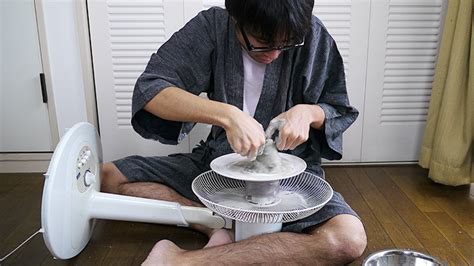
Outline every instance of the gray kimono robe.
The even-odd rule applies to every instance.
[[[220,8],[212,8],[200,13],[177,32],[153,54],[144,72],[137,80],[133,94],[132,115],[132,127],[143,137],[157,140],[166,144],[176,144],[183,140],[195,124],[164,120],[143,110],[145,104],[164,89],[171,86],[181,88],[196,95],[205,91],[210,99],[234,105],[241,109],[243,105],[243,69],[242,48],[236,36],[236,29],[227,12]],[[342,158],[342,133],[357,119],[358,111],[350,106],[347,95],[343,63],[335,42],[326,29],[317,18],[313,16],[311,29],[305,39],[304,47],[284,51],[280,57],[266,67],[263,87],[254,118],[266,128],[272,118],[298,104],[319,104],[325,112],[326,118],[324,126],[321,130],[311,129],[309,140],[290,152],[306,161],[309,169],[318,174],[322,174],[320,166],[322,157],[332,160]],[[216,157],[233,152],[227,140],[225,132],[221,127],[213,126],[207,140],[196,149],[204,149],[202,161],[207,164]]]

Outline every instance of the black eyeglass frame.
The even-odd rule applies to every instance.
[[[297,44],[288,45],[284,45],[271,47],[256,47],[251,44],[242,26],[239,25],[239,29],[241,32],[245,42],[247,50],[250,52],[268,52],[272,51],[277,50],[283,51],[295,48],[301,47],[305,44],[305,39],[303,38],[302,42]]]

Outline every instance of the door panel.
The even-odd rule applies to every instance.
[[[355,123],[344,133],[343,140],[343,156],[342,161],[347,162],[359,162],[361,156],[362,128],[364,113],[364,102],[365,80],[367,59],[368,33],[370,2],[363,0],[316,0],[313,12],[324,24],[336,42],[340,53],[343,58],[347,89],[351,104],[359,110],[360,114]]]
[[[146,0],[142,1],[98,0],[88,1],[92,48],[100,129],[105,161],[112,160],[135,154],[147,156],[164,155],[171,153],[189,151],[189,140],[185,140],[179,145],[164,145],[152,140],[145,140],[134,131],[130,123],[132,96],[134,86],[137,78],[143,71],[151,55],[176,31],[183,25],[183,17],[182,2],[171,0]]]
[[[40,73],[43,72],[35,11],[34,0],[12,1],[0,1],[0,32],[1,36],[0,55],[1,66],[0,75],[1,84],[0,89],[0,152],[52,152],[51,130],[47,103],[43,103],[40,81]]]
[[[367,73],[366,104],[363,133],[362,161],[370,162],[375,161],[417,161],[427,115],[431,92],[431,84],[433,80],[446,5],[446,0],[419,0],[415,1],[395,0],[393,1],[372,1],[369,49],[370,50]]]

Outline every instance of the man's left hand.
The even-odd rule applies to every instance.
[[[273,125],[279,122],[279,134],[276,143],[278,150],[292,150],[308,140],[310,127],[318,129],[324,124],[325,116],[323,109],[319,105],[299,104],[274,118],[270,123],[269,127],[275,126]]]

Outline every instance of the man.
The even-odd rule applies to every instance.
[[[176,33],[152,56],[143,74],[138,78],[133,95],[132,125],[137,132],[146,138],[156,139],[163,143],[176,144],[188,134],[196,122],[213,125],[209,137],[189,154],[176,154],[164,157],[144,158],[136,155],[103,165],[103,191],[114,193],[172,201],[191,206],[202,206],[191,190],[191,182],[199,174],[209,169],[209,164],[215,157],[234,152],[253,159],[265,141],[264,128],[268,127],[272,119],[286,121],[279,129],[277,148],[306,160],[308,171],[324,177],[320,158],[340,159],[342,155],[342,134],[356,119],[358,112],[348,104],[343,63],[334,41],[319,20],[311,15],[314,2],[310,0],[226,0],[226,9],[212,8],[199,14]],[[262,235],[235,243],[231,233],[225,229],[213,230],[197,225],[192,226],[211,237],[203,250],[184,251],[166,239],[157,243],[145,262],[151,264],[202,264],[211,262],[217,264],[286,263],[309,264],[344,264],[360,256],[366,245],[365,231],[355,212],[345,203],[341,195],[337,191],[326,206],[314,215],[295,222],[284,224],[282,232]],[[197,96],[205,91],[210,100]]]

